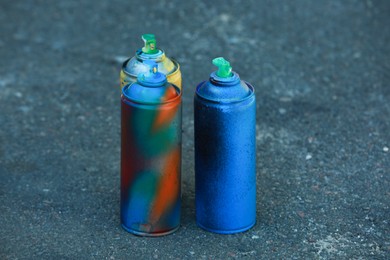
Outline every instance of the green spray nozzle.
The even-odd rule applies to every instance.
[[[154,34],[145,34],[143,35],[142,36],[142,40],[144,41],[145,45],[142,49],[142,53],[143,52],[147,54],[154,54],[158,53],[158,50],[156,46],[156,40]]]
[[[214,65],[218,67],[218,71],[216,73],[217,76],[223,78],[227,78],[231,76],[232,72],[232,67],[231,67],[229,62],[222,57],[220,57],[213,59],[212,62]]]

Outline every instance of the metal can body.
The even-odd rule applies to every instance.
[[[182,83],[182,78],[179,63],[173,59],[167,58],[162,50],[156,55],[147,55],[143,54],[139,49],[135,56],[126,60],[123,64],[120,74],[120,85],[122,89],[126,85],[137,81],[137,76],[142,73],[146,72],[148,68],[147,66],[143,66],[143,61],[148,59],[156,61],[158,65],[158,70],[166,75],[167,81],[177,86],[181,89]]]
[[[179,94],[161,103],[155,103],[161,100],[158,88],[151,88],[146,96],[154,96],[154,102],[141,102],[126,95],[126,91],[135,84],[124,86],[121,101],[121,223],[124,229],[137,235],[150,236],[159,236],[168,234],[173,232],[179,227],[180,221],[181,191],[181,92],[176,86],[175,89]],[[142,95],[143,91],[133,92],[137,95]],[[168,95],[162,91],[161,95]]]
[[[200,94],[200,88],[204,83],[198,85],[194,99],[195,169],[196,193],[196,214],[197,224],[204,229],[216,233],[227,234],[241,232],[250,228],[255,224],[256,214],[256,139],[255,135],[256,117],[256,107],[253,87],[249,84],[241,82],[241,84],[246,84],[250,93],[241,98],[229,98],[226,92],[230,86],[215,86],[211,84],[212,89],[206,93]],[[221,101],[220,97],[225,95],[226,99]]]

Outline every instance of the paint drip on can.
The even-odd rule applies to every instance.
[[[157,48],[155,36],[152,34],[143,34],[142,38],[145,44],[142,48],[138,49],[133,57],[128,59],[123,63],[122,68],[120,74],[120,85],[122,89],[126,84],[132,83],[137,81],[137,76],[148,72],[149,67],[144,61],[154,61],[157,63],[159,72],[165,74],[167,78],[167,81],[175,85],[181,89],[182,81],[180,66],[178,62],[171,58],[167,57],[162,49]]]
[[[162,236],[173,232],[180,226],[181,185],[181,89],[175,85],[167,82],[166,76],[158,71],[158,66],[156,62],[148,60],[143,62],[150,68],[147,72],[139,75],[136,83],[128,84],[122,89],[121,106],[121,223],[124,229],[136,235],[149,236]]]
[[[239,75],[233,72],[229,62],[222,58],[215,58],[212,63],[218,67],[218,71],[211,73],[209,80],[199,84],[196,89],[194,100],[195,170],[196,221],[201,228],[215,233],[228,234],[240,232],[250,229],[255,223],[256,217],[256,138],[255,134],[256,124],[256,107],[254,89],[252,85],[240,79]]]

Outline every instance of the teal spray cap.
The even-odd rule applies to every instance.
[[[227,78],[232,76],[232,67],[231,67],[229,62],[222,57],[219,57],[214,59],[213,58],[212,62],[214,65],[218,67],[218,71],[216,73],[217,76],[223,78]]]
[[[143,42],[144,40],[145,45],[142,49],[142,52],[146,54],[155,54],[159,51],[156,46],[156,42],[155,35],[153,34],[143,34],[142,37]]]

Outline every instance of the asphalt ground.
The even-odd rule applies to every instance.
[[[390,259],[390,254],[390,40],[390,1],[286,1],[9,1],[1,0],[0,8],[0,259],[224,259],[229,258],[268,259]],[[143,45],[140,36],[145,33],[155,33],[159,47],[180,62],[183,76],[183,100],[182,217],[180,230],[171,235],[159,238],[147,238],[131,235],[121,228],[119,220],[120,107],[119,74],[121,63]],[[214,70],[211,59],[223,55],[241,77],[255,86],[257,103],[257,223],[250,231],[233,235],[219,235],[204,231],[196,226],[194,200],[193,89]]]

